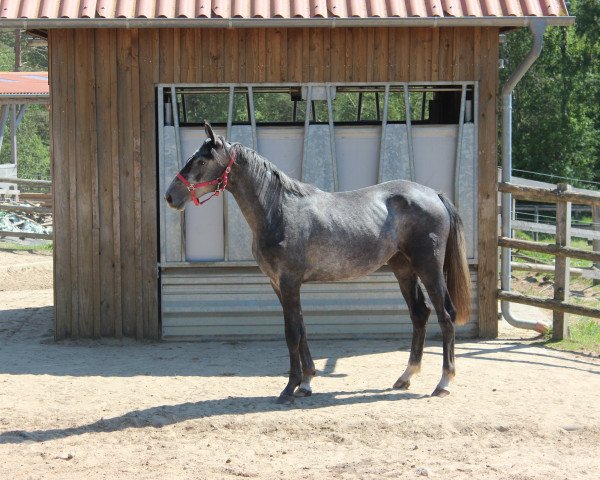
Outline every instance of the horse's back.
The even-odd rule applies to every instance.
[[[299,261],[300,270],[305,270],[304,281],[323,281],[358,277],[376,270],[398,251],[409,249],[411,245],[431,243],[430,236],[432,232],[436,235],[444,235],[443,215],[444,206],[434,190],[408,181],[392,181],[353,191],[330,193],[319,191],[309,197],[290,202],[285,230],[286,262]]]
[[[436,191],[427,186],[406,180],[393,180],[356,190],[330,194],[328,203],[336,210],[351,207],[356,208],[359,212],[365,209],[372,209],[374,204],[384,206],[388,215],[397,214],[402,221],[415,218],[422,221],[430,217],[434,220],[447,217],[447,212]]]

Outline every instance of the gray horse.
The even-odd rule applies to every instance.
[[[199,204],[198,197],[210,193],[214,196],[226,189],[232,193],[253,233],[252,253],[262,272],[270,278],[271,284],[282,305],[285,322],[285,335],[290,357],[290,380],[277,401],[290,404],[295,397],[312,395],[311,381],[316,372],[309,349],[300,300],[301,285],[306,282],[351,279],[369,274],[387,263],[395,275],[408,306],[413,326],[411,351],[407,368],[395,383],[393,388],[408,389],[412,375],[419,372],[430,309],[426,303],[422,285],[426,289],[443,334],[443,374],[432,396],[449,395],[449,382],[455,374],[454,353],[455,323],[462,324],[468,319],[470,302],[470,279],[465,249],[462,223],[456,210],[449,200],[427,187],[407,181],[392,181],[353,191],[330,193],[292,179],[254,151],[239,144],[230,144],[222,137],[216,137],[210,125],[205,123],[207,139],[170,184],[165,199],[171,207],[181,210],[190,199]]]

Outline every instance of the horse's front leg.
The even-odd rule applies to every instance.
[[[278,286],[272,285],[280,300],[283,309],[285,325],[285,335],[290,358],[289,382],[278,398],[278,403],[289,403],[293,402],[296,388],[300,386],[298,393],[301,397],[310,395],[310,382],[315,372],[314,365],[308,348],[300,301],[300,282],[281,281]]]

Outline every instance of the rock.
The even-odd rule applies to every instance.
[[[70,453],[63,453],[55,457],[55,459],[59,459],[67,461],[73,459],[74,457],[74,455]]]
[[[415,470],[415,474],[419,476],[429,476],[429,471],[428,469],[423,467],[420,467]]]

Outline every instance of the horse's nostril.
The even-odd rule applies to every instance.
[[[172,202],[172,198],[170,194],[168,196],[167,194],[165,198],[166,200],[170,205]]]

